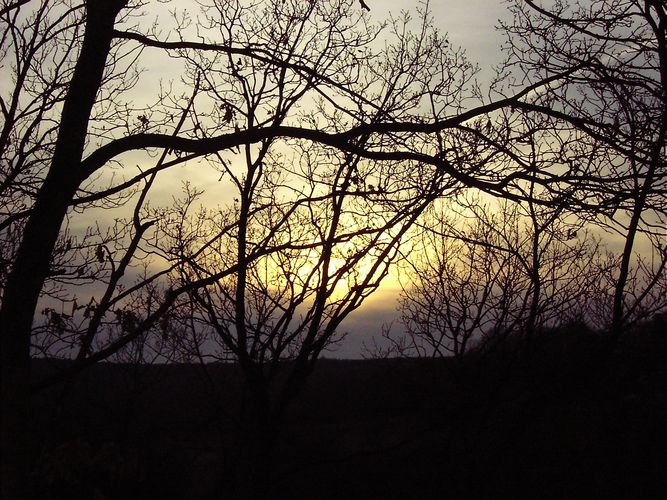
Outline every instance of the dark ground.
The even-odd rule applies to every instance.
[[[593,334],[571,331],[546,334],[520,355],[511,347],[487,356],[472,354],[459,364],[449,360],[379,360],[357,361],[323,360],[287,417],[277,452],[273,499],[325,499],[556,498],[667,498],[667,328],[657,323],[628,335],[611,355],[603,355],[602,341]],[[137,499],[226,498],[219,451],[234,434],[234,426],[222,416],[236,411],[238,400],[238,373],[233,365],[211,365],[219,399],[211,397],[200,367],[192,365],[137,366],[100,364],[88,370],[64,398],[61,386],[37,394],[34,404],[34,447],[40,459],[34,474],[35,487],[45,498]],[[61,367],[63,362],[35,360],[36,378]]]

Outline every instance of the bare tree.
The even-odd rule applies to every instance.
[[[159,222],[155,250],[179,265],[172,275],[172,288],[189,290],[175,306],[173,313],[187,329],[187,349],[202,360],[236,361],[242,373],[245,399],[239,414],[229,421],[238,425],[237,441],[223,445],[230,483],[241,497],[266,497],[273,474],[272,454],[286,409],[302,387],[321,353],[341,339],[340,324],[378,287],[396,257],[406,231],[435,197],[458,190],[458,183],[433,166],[413,161],[383,162],[363,159],[360,155],[317,144],[284,144],[268,139],[239,151],[245,168],[232,159],[219,157],[221,176],[232,184],[234,203],[215,210],[203,209],[188,216],[196,194],[186,189],[184,198]],[[388,47],[384,68],[366,76],[365,85],[378,90],[378,107],[371,121],[408,111],[414,98],[411,92],[396,92],[396,87],[418,89],[421,82],[414,80],[414,70],[434,71],[442,63],[441,40],[434,36],[428,46],[420,47],[414,35],[402,34],[396,24],[397,45]],[[277,115],[286,115],[293,94],[302,90],[281,84],[279,95],[270,89],[250,95],[239,91],[234,107],[240,120],[257,121],[258,108],[275,108]],[[320,102],[301,119],[334,130],[341,127],[340,116],[321,114],[327,104]],[[216,86],[240,84],[248,87],[267,76],[255,70],[247,77],[234,70],[220,76]],[[463,65],[446,85],[453,87],[466,85],[467,70]],[[373,144],[373,137],[363,135],[356,142],[361,148]],[[203,62],[190,60],[198,68]]]
[[[545,4],[526,0],[513,3],[514,21],[503,26],[507,33],[508,71],[521,75],[520,80],[539,80],[545,75],[571,68],[576,70],[519,107],[527,113],[535,113],[552,118],[552,128],[561,130],[561,135],[578,136],[577,142],[554,151],[571,174],[585,173],[578,183],[577,195],[569,202],[593,213],[597,222],[623,238],[623,247],[613,279],[613,304],[610,320],[611,339],[617,339],[625,327],[638,319],[635,313],[641,309],[635,298],[656,293],[650,289],[661,281],[665,265],[665,157],[667,134],[667,12],[664,2],[634,0]],[[628,293],[634,266],[647,273],[644,292]],[[640,262],[636,260],[638,243],[652,245],[654,257]],[[647,260],[653,260],[653,266],[646,267]]]
[[[521,334],[529,341],[535,331],[547,327],[556,327],[579,316],[582,303],[590,298],[600,278],[599,270],[593,265],[597,260],[600,245],[582,230],[579,223],[568,222],[557,210],[538,214],[530,202],[524,207],[510,202],[482,203],[476,199],[461,200],[459,205],[450,203],[428,213],[419,224],[422,228],[405,258],[406,271],[399,303],[400,320],[410,341],[406,342],[386,332],[388,339],[397,345],[410,348],[401,354],[463,357],[470,344],[492,346],[503,341],[510,335]]]
[[[188,319],[188,333],[195,338],[192,349],[214,359],[237,362],[243,376],[245,403],[233,421],[240,423],[237,436],[240,441],[224,448],[222,452],[237,458],[222,462],[232,465],[228,475],[242,495],[266,496],[271,480],[272,453],[286,408],[302,387],[321,353],[341,339],[340,325],[379,285],[395,258],[405,233],[419,214],[443,188],[437,172],[427,193],[422,183],[388,192],[350,186],[349,178],[362,170],[341,155],[331,152],[327,161],[321,154],[307,162],[306,187],[293,191],[294,199],[279,199],[275,194],[284,183],[274,184],[281,176],[274,173],[277,166],[264,159],[264,178],[256,183],[247,201],[250,210],[242,210],[243,200],[229,218],[239,220],[217,236],[219,241],[205,252],[197,252],[201,247],[196,228],[177,235],[188,253],[175,281],[181,286],[198,281],[225,268],[235,270],[228,277],[204,288],[193,288],[183,304],[184,313],[177,307],[174,313]],[[207,224],[219,230],[221,219],[216,213],[207,215]],[[372,164],[374,175],[381,177],[381,167]],[[239,242],[246,240],[248,245],[241,250]],[[323,161],[331,162],[330,169],[324,167]]]
[[[2,61],[12,74],[12,87],[3,90],[0,106],[4,119],[1,138],[3,217],[2,222],[2,308],[1,312],[3,495],[18,499],[26,497],[29,454],[26,431],[29,398],[31,341],[37,337],[40,346],[74,346],[77,370],[117,352],[150,332],[159,334],[168,326],[161,321],[180,297],[249,271],[255,261],[281,250],[269,237],[264,249],[249,251],[250,194],[262,168],[260,152],[276,142],[308,148],[313,143],[369,161],[364,178],[349,170],[356,160],[343,160],[348,184],[330,183],[342,191],[330,193],[328,200],[348,200],[351,183],[373,200],[378,189],[393,189],[378,166],[401,175],[410,187],[420,183],[428,198],[435,186],[474,187],[496,195],[524,198],[519,183],[529,177],[525,164],[517,161],[505,169],[498,160],[517,156],[503,143],[478,139],[494,112],[515,104],[564,75],[557,73],[494,102],[481,102],[474,93],[462,91],[475,69],[432,28],[425,11],[410,34],[407,14],[389,26],[384,50],[373,47],[380,34],[353,0],[322,2],[217,2],[203,6],[197,24],[187,12],[177,12],[167,38],[139,21],[139,2],[90,0],[85,2],[45,1],[37,2],[4,2],[0,8]],[[235,255],[241,260],[172,287],[166,277],[183,269],[184,251],[177,258],[155,251],[158,219],[149,200],[161,171],[188,162],[192,172],[211,164],[232,177],[234,150],[241,147],[254,157],[246,177],[236,175],[241,196],[231,231],[238,235]],[[149,52],[171,54],[182,69],[183,95],[166,83],[152,100],[137,103],[135,89],[142,82],[139,67]],[[116,229],[96,228],[87,235],[66,231],[66,222],[114,208],[121,210]],[[333,243],[339,243],[341,219],[320,242],[319,266],[331,275],[319,285],[324,294],[335,274],[331,269]],[[45,302],[45,323],[33,334],[33,323],[40,299],[48,298],[49,283],[56,283],[56,302]],[[312,329],[320,329],[326,303],[319,297]],[[317,352],[326,337],[312,332],[304,338]],[[147,307],[142,316],[132,308],[140,295]],[[98,286],[94,291],[66,292],[68,286]],[[242,308],[243,285],[235,289],[237,307]],[[539,182],[553,183],[552,172],[543,172]],[[201,252],[205,252],[218,241],[214,235]],[[144,168],[134,171],[135,158],[141,158]],[[476,153],[467,157],[461,149],[469,147]],[[362,286],[358,299],[373,289]],[[375,278],[386,259],[380,257]]]

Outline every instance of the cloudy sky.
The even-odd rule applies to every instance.
[[[478,79],[483,86],[494,74],[494,66],[502,60],[500,46],[503,40],[502,36],[495,28],[501,18],[507,19],[508,14],[505,2],[484,0],[439,0],[430,2],[429,6],[436,25],[447,34],[453,46],[460,46],[466,50],[469,60],[479,66]],[[392,333],[401,334],[401,328],[397,321],[396,305],[399,289],[399,277],[394,273],[385,280],[383,285],[356,311],[344,321],[341,328],[348,335],[334,350],[325,354],[330,357],[360,358],[374,342],[384,345],[380,334],[384,325],[393,324]],[[397,16],[404,10],[413,13],[413,19],[418,17],[416,10],[421,3],[417,0],[365,0],[371,9],[371,17],[378,21],[386,20],[391,15]],[[206,185],[210,172],[190,166],[186,168],[178,168],[164,176],[162,180],[168,185],[163,189],[165,198],[173,195],[172,186],[186,179],[197,185]],[[158,74],[165,78],[178,68],[170,68],[171,61],[159,58],[148,60],[147,74]],[[179,2],[160,7],[161,11],[149,10],[150,14],[158,15],[161,23],[169,20],[168,11],[170,5],[183,6]],[[154,81],[143,79],[144,91],[151,92],[154,88]],[[213,196],[220,196],[220,190],[212,190]],[[155,194],[159,197],[161,188],[158,184]],[[193,15],[198,7],[193,5]]]
[[[429,2],[436,23],[442,31],[448,33],[450,42],[465,49],[471,62],[479,64],[478,79],[482,85],[493,76],[493,67],[503,59],[500,47],[504,38],[495,28],[499,19],[508,19],[508,12],[504,1],[496,0],[440,0]],[[389,277],[381,288],[357,311],[350,316],[343,324],[343,328],[348,334],[336,351],[328,354],[332,357],[355,358],[363,355],[366,347],[372,347],[374,339],[382,346],[381,330],[383,324],[393,324],[392,333],[400,334],[401,329],[396,320],[396,300],[399,289],[396,275]],[[373,16],[379,20],[387,17],[389,13],[397,13],[404,9],[412,13],[420,2],[413,0],[367,0]]]
[[[500,62],[502,37],[494,28],[499,18],[507,18],[507,10],[504,2],[484,0],[432,0],[430,6],[435,23],[443,32],[448,33],[450,42],[465,49],[470,61],[479,65],[480,70],[478,77],[482,86],[493,74],[493,67]],[[350,334],[331,356],[351,358],[362,356],[364,343],[372,343],[372,337],[381,331],[383,324],[391,323],[396,317],[395,307],[399,284],[396,276],[390,276],[383,287],[370,297],[364,305],[344,322],[342,329]],[[174,64],[174,60],[163,56],[153,57],[158,52],[148,48],[141,63],[145,71],[135,90],[140,101],[149,102],[155,94],[158,83],[178,78],[181,68]],[[162,175],[152,194],[154,200],[168,203],[175,192],[173,188],[185,180],[190,181],[195,185],[204,185],[218,181],[211,177],[210,171],[191,164],[186,167],[178,167]],[[187,8],[188,2],[192,4],[192,14],[196,15],[197,7],[195,1],[156,2],[152,0],[145,4],[145,16],[134,20],[142,25],[141,30],[154,20],[165,33],[170,25],[169,9]],[[411,12],[417,17],[416,9],[420,3],[416,0],[365,0],[371,9],[371,16],[378,21],[387,19],[391,14],[398,15],[403,10]],[[109,215],[104,209],[88,211],[81,216],[71,218],[70,230],[82,233],[97,220],[103,222],[120,214]],[[116,172],[112,169],[105,169],[108,182]],[[125,163],[134,167],[135,158],[124,157]],[[0,85],[10,83],[0,76]],[[142,159],[136,158],[136,164],[142,163]],[[221,196],[218,189],[214,196]]]

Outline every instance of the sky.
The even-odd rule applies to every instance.
[[[507,18],[507,9],[504,2],[484,0],[442,0],[429,2],[435,24],[443,33],[447,33],[450,43],[455,47],[464,48],[470,61],[479,66],[477,78],[482,87],[494,75],[494,66],[502,60],[501,45],[503,41],[502,35],[495,28],[499,18]],[[344,340],[324,354],[329,357],[346,358],[358,358],[368,355],[368,350],[376,343],[381,346],[386,345],[381,336],[382,329],[391,325],[392,334],[401,334],[402,329],[397,320],[396,303],[400,289],[399,277],[395,269],[384,281],[380,288],[365,300],[364,304],[342,323],[340,331],[347,333]],[[156,205],[163,204],[168,205],[182,182],[187,181],[196,186],[211,187],[200,200],[204,205],[214,206],[218,204],[224,189],[212,175],[210,169],[198,167],[195,161],[176,167],[160,175],[159,180],[151,191],[151,200]],[[138,102],[149,102],[156,89],[156,83],[178,78],[180,69],[173,59],[165,58],[159,50],[147,49],[146,56],[140,61],[144,71],[135,90]],[[387,20],[391,15],[397,16],[404,10],[412,14],[413,19],[418,17],[416,10],[421,3],[417,0],[367,0],[372,18],[376,21]],[[157,26],[166,32],[171,23],[170,8],[187,8],[188,2],[171,2],[162,3],[147,2],[144,11],[146,15],[138,20],[145,30],[144,22],[157,19]],[[109,217],[102,209],[72,222],[81,225],[77,229],[82,232],[95,218],[102,220]],[[152,165],[138,156],[136,162],[144,167]],[[187,1],[192,4],[191,15],[195,17],[198,9],[195,2]],[[131,166],[135,161],[135,157],[125,157],[125,163]],[[107,175],[114,175],[111,171],[107,169]]]
[[[429,5],[436,25],[442,32],[446,32],[452,45],[464,48],[470,61],[479,65],[478,79],[483,87],[493,74],[493,67],[502,60],[500,48],[503,36],[494,29],[499,18],[507,18],[507,10],[504,2],[484,0],[433,0]],[[334,352],[328,352],[327,356],[347,358],[357,358],[364,355],[365,346],[372,345],[374,337],[381,342],[377,337],[384,326],[394,322],[394,332],[401,328],[396,324],[396,301],[399,289],[398,278],[394,272],[375,293],[369,297],[361,308],[348,317],[340,328],[349,334]],[[147,56],[140,61],[145,71],[134,91],[139,102],[150,102],[155,93],[158,82],[177,78],[180,70],[171,58],[152,56],[160,52],[147,49]],[[208,169],[198,168],[194,161],[184,167],[177,167],[161,176],[151,195],[154,202],[169,203],[173,194],[179,190],[173,188],[184,181],[191,181],[195,186],[217,183]],[[151,0],[145,3],[144,11],[146,15],[136,20],[145,29],[144,23],[152,22],[157,17],[158,27],[166,30],[168,26],[168,11],[172,8],[183,8],[192,3],[192,15],[197,14],[195,1],[156,2]],[[397,15],[403,10],[413,13],[417,17],[416,9],[420,3],[416,0],[365,0],[371,9],[370,16],[377,21],[385,20],[391,15]],[[82,232],[95,221],[106,222],[110,217],[106,210],[101,209],[86,212],[83,216],[72,218],[71,231]],[[144,159],[128,156],[123,159],[128,166],[141,163],[143,167],[152,165]],[[211,196],[220,196],[220,188],[211,189]],[[105,169],[106,176],[116,175],[112,169]],[[204,202],[214,202],[212,198],[203,198]]]
[[[502,35],[494,29],[499,18],[507,18],[507,10],[503,2],[484,0],[442,0],[430,2],[433,19],[441,31],[447,33],[452,45],[464,48],[470,61],[479,65],[478,79],[482,87],[494,74],[494,66],[502,60],[501,49]],[[401,335],[402,329],[397,320],[396,302],[400,289],[399,278],[395,270],[384,281],[381,287],[370,296],[359,309],[354,312],[342,323],[340,330],[346,333],[345,339],[324,355],[328,357],[347,358],[358,358],[368,355],[368,350],[376,343],[381,346],[386,345],[381,336],[382,328],[392,324],[392,333]],[[171,171],[161,175],[152,195],[154,200],[168,202],[174,192],[173,186],[185,181],[204,186],[208,183],[217,182],[206,169],[200,169],[191,163],[184,167],[177,167]],[[372,18],[377,21],[385,20],[391,15],[397,16],[403,10],[413,13],[414,18],[418,17],[416,9],[420,3],[416,0],[367,0]],[[164,79],[178,75],[178,68],[171,67],[173,60],[151,57],[142,61],[147,75],[158,75]],[[183,6],[180,2],[158,6],[159,12],[149,2],[146,9],[148,15],[159,15],[160,23],[168,20],[167,11],[170,5]],[[155,92],[155,78],[142,78],[136,90],[141,93]],[[202,197],[203,203],[216,204],[215,198],[220,196],[221,190],[217,187]],[[193,5],[193,16],[197,8]]]
[[[494,68],[502,62],[503,56],[501,49],[505,36],[495,28],[501,20],[510,20],[506,1],[474,0],[432,0],[429,6],[434,23],[448,38],[452,45],[465,49],[469,61],[478,66],[477,80],[483,92],[494,73]],[[379,288],[354,312],[342,323],[340,330],[347,333],[345,339],[332,351],[325,354],[330,357],[351,358],[363,357],[376,342],[382,343],[380,333],[391,325],[393,333],[401,334],[401,326],[397,321],[397,300],[400,289],[400,277],[395,268]],[[181,183],[187,181],[196,186],[210,188],[200,201],[207,206],[228,205],[234,195],[219,182],[219,174],[206,167],[205,161],[190,161],[187,165],[177,166],[161,174],[150,195],[153,205],[171,206],[173,196],[178,195]],[[172,79],[176,82],[174,91],[179,92],[178,80],[182,67],[160,50],[147,48],[139,62],[144,71],[136,87],[131,92],[139,103],[154,102],[158,87]],[[195,18],[198,8],[194,0],[150,1],[145,3],[143,16],[134,18],[133,22],[140,24],[139,31],[147,32],[152,22],[164,33],[168,33],[171,23],[169,13],[170,8],[185,9]],[[416,0],[365,0],[371,9],[370,17],[378,22],[407,11],[417,18],[417,7],[425,4]],[[108,224],[114,216],[128,216],[127,207],[124,214],[103,209],[94,209],[72,218],[70,229],[81,234],[97,221]],[[102,181],[112,182],[112,176],[137,174],[135,166],[145,168],[153,166],[155,161],[139,154],[123,156],[123,170],[105,167]],[[0,75],[0,88],[4,80]]]
[[[507,19],[508,12],[504,2],[492,0],[438,0],[429,2],[436,25],[447,34],[452,45],[464,48],[470,61],[479,65],[478,81],[483,85],[495,74],[493,69],[502,59],[501,45],[504,36],[495,29],[499,19]],[[361,308],[349,316],[343,323],[341,329],[348,333],[344,340],[336,346],[334,351],[324,354],[330,357],[357,358],[369,355],[374,345],[374,340],[380,346],[386,346],[381,334],[384,325],[391,326],[392,334],[401,334],[402,330],[396,309],[396,302],[400,289],[399,278],[396,269],[377,291],[369,297]],[[372,16],[379,20],[387,17],[389,13],[397,13],[404,9],[412,13],[420,3],[414,0],[367,0]]]

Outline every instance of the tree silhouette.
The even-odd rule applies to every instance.
[[[407,339],[387,331],[385,335],[398,354],[463,358],[471,345],[492,350],[511,336],[521,336],[528,344],[537,331],[557,327],[583,318],[604,272],[597,264],[601,245],[582,229],[579,222],[568,221],[562,210],[544,209],[538,210],[529,202],[525,207],[503,200],[493,207],[475,198],[465,198],[428,212],[419,222],[420,230],[405,254],[406,271],[398,308]]]
[[[527,113],[551,118],[547,128],[559,131],[560,138],[551,152],[576,180],[570,205],[590,214],[600,224],[623,238],[624,246],[618,262],[618,274],[614,276],[610,324],[611,337],[614,341],[627,326],[642,318],[640,300],[642,292],[629,291],[633,267],[640,266],[647,273],[644,292],[648,295],[654,294],[663,280],[667,255],[665,251],[665,145],[667,134],[667,12],[664,1],[586,2],[548,6],[527,0],[513,3],[514,21],[503,26],[507,34],[508,69],[535,81],[552,72],[560,73],[569,68],[576,70],[519,107]],[[652,246],[652,265],[637,263],[636,248],[642,239]]]
[[[352,236],[369,240],[354,247],[347,267],[335,268],[330,264],[346,236],[341,229],[348,216],[321,226],[328,230],[311,243],[316,252],[313,321],[296,340],[306,342],[296,359],[306,368],[326,344],[339,320],[322,323],[333,303],[326,300],[336,279],[354,277],[363,252],[375,261],[375,270],[353,282],[340,312],[353,309],[374,288],[401,237],[373,240],[372,234],[392,234],[389,226],[404,227],[432,196],[467,187],[514,199],[526,199],[525,181],[555,186],[559,171],[533,172],[511,145],[522,137],[507,133],[506,115],[524,101],[528,107],[534,93],[575,72],[571,66],[494,101],[483,100],[469,84],[475,69],[433,27],[428,12],[422,12],[415,33],[408,31],[409,16],[398,18],[383,31],[372,25],[355,0],[264,2],[249,7],[241,2],[217,2],[203,7],[196,24],[188,12],[176,12],[167,36],[141,22],[139,2],[95,0],[74,3],[47,1],[1,3],[3,65],[11,70],[13,85],[3,91],[0,106],[5,120],[0,137],[3,260],[1,308],[3,496],[19,499],[28,497],[29,446],[27,437],[31,343],[49,352],[66,345],[75,350],[72,373],[118,352],[149,333],[165,334],[172,306],[185,297],[196,298],[198,306],[205,306],[204,291],[235,277],[236,335],[250,347],[243,302],[249,280],[263,259],[287,258],[289,246],[281,248],[269,232],[255,249],[253,208],[254,181],[262,180],[263,158],[281,147],[317,151],[318,167],[336,165],[324,192],[293,198],[291,207],[280,207],[279,190],[267,200],[275,212],[259,212],[270,225],[281,222],[280,210],[296,214],[323,196],[308,225],[328,220],[332,208],[353,213],[354,201],[373,214],[359,213],[354,217],[388,221],[368,234],[355,228]],[[219,242],[219,235],[236,234],[235,263],[192,272],[197,259],[183,247],[160,253],[159,238],[167,226],[148,198],[158,190],[160,172],[184,163],[194,173],[204,164],[215,165],[241,188],[238,207],[230,206],[220,219],[232,214],[231,227],[210,235],[201,256]],[[150,100],[136,104],[141,62],[157,53],[170,56],[182,72],[183,92],[165,83]],[[116,208],[123,213],[109,230],[101,226],[82,236],[66,224],[80,213],[87,217]],[[279,167],[298,177],[297,157],[283,157]],[[245,178],[231,162],[237,148],[245,158]],[[132,171],[136,157],[153,165]],[[41,300],[45,305],[42,325],[35,318]],[[269,351],[268,344],[260,342],[252,354]],[[296,222],[288,217],[280,230],[293,228]],[[86,283],[102,291],[84,292]],[[371,243],[385,249],[374,255]],[[408,196],[395,206],[397,193]],[[385,45],[374,43],[386,35]]]

